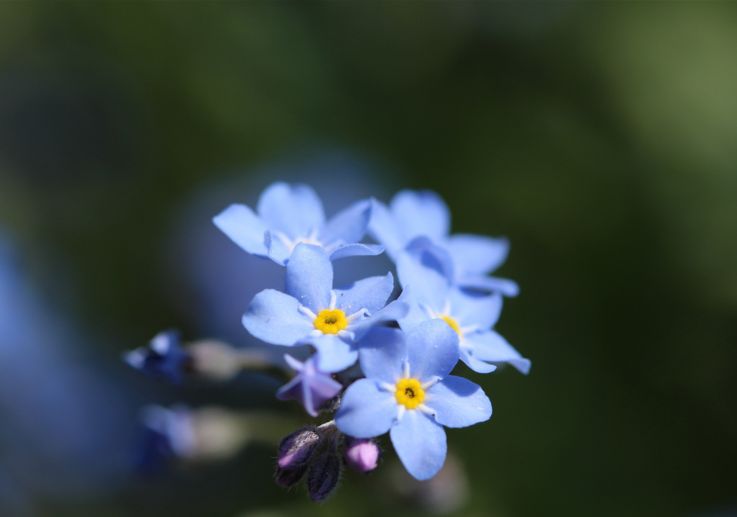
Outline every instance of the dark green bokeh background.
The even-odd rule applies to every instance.
[[[221,177],[229,179],[282,156],[329,147],[350,151],[390,170],[378,179],[389,188],[432,188],[443,195],[453,210],[455,231],[508,235],[513,251],[501,273],[520,282],[521,297],[508,301],[499,329],[534,362],[529,378],[508,369],[487,377],[473,376],[491,395],[496,414],[489,424],[449,433],[451,446],[467,465],[473,491],[463,515],[708,515],[737,510],[737,376],[737,11],[732,3],[420,3],[79,3],[48,5],[7,3],[0,6],[0,221],[37,250],[31,259],[40,272],[50,257],[64,262],[79,321],[111,339],[96,352],[111,358],[161,328],[191,325],[166,293],[164,247],[182,202]],[[350,475],[329,503],[311,507],[302,493],[282,493],[269,480],[272,450],[255,448],[229,463],[179,475],[169,482],[135,483],[89,501],[41,501],[48,515],[229,515],[253,511],[335,515],[394,514],[382,501],[381,483]],[[49,294],[64,300],[65,290]]]

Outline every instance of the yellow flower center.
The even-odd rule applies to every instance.
[[[456,332],[459,337],[462,337],[462,331],[459,324],[458,323],[455,319],[448,315],[444,315],[440,318],[446,323]]]
[[[397,403],[402,405],[409,409],[414,409],[422,403],[425,397],[425,392],[419,380],[412,378],[404,378],[397,381],[396,385],[395,396]]]
[[[313,323],[315,328],[326,334],[336,334],[348,326],[348,321],[344,312],[339,309],[325,309],[320,311]]]

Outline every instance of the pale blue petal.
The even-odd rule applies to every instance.
[[[299,184],[291,185],[279,182],[271,185],[263,192],[259,200],[257,210],[263,221],[270,229],[282,232],[292,239],[308,236],[311,232],[319,229],[325,220],[322,203],[312,188],[306,185]]]
[[[473,275],[462,275],[457,278],[456,282],[460,287],[493,293],[497,292],[505,296],[514,297],[519,294],[519,288],[516,282],[512,280],[502,278]]]
[[[443,466],[447,452],[447,445],[445,432],[443,428],[433,421],[431,417],[417,410],[409,410],[403,416],[399,422],[391,428],[390,434],[392,443],[401,461],[408,472],[418,480],[426,480],[434,477]]]
[[[380,245],[357,243],[348,244],[340,245],[331,252],[330,256],[331,260],[338,260],[343,258],[359,256],[375,256],[383,253],[384,247]]]
[[[249,207],[239,204],[233,204],[213,218],[213,223],[234,242],[243,249],[249,253],[262,256],[266,254],[265,237],[266,228],[261,220]]]
[[[389,430],[397,415],[397,404],[393,393],[381,389],[373,379],[361,379],[349,386],[342,398],[340,406],[335,417],[336,425],[341,432],[356,438],[370,438],[384,434]]]
[[[435,319],[423,323],[409,330],[405,334],[407,353],[410,369],[410,376],[425,381],[435,377],[444,377],[453,369],[459,358],[459,347],[457,334],[443,320]]]
[[[391,273],[387,273],[387,275],[371,277],[356,281],[352,286],[344,290],[336,290],[337,296],[337,307],[341,309],[348,315],[352,314],[361,309],[366,309],[372,314],[385,306],[388,298],[392,293],[394,286],[393,277]]]
[[[522,373],[527,374],[531,366],[530,360],[525,358],[497,332],[492,330],[483,332],[469,334],[464,341],[464,346],[472,347],[475,357],[484,361],[495,363],[509,363]]]
[[[255,337],[271,344],[292,346],[309,334],[313,329],[313,325],[309,318],[299,311],[299,302],[294,298],[284,293],[271,289],[267,289],[259,293],[254,297],[242,319],[243,324],[250,333]]]
[[[441,310],[444,304],[451,285],[449,278],[445,276],[439,268],[439,264],[435,261],[436,255],[428,250],[412,253],[405,251],[400,253],[396,261],[396,265],[399,281],[403,288],[408,288],[411,296],[417,303],[427,306],[437,311]]]
[[[303,305],[307,307],[316,313],[329,306],[333,280],[333,269],[330,260],[322,248],[306,244],[299,244],[294,250],[287,264],[286,271],[286,291]]]
[[[368,200],[363,200],[355,203],[337,214],[327,222],[319,234],[319,240],[327,245],[334,243],[357,243],[363,238],[367,230],[371,214],[371,202]]]
[[[449,294],[450,310],[452,317],[458,321],[461,327],[474,326],[479,330],[485,330],[490,328],[496,324],[501,314],[503,299],[501,295],[497,293],[489,295],[484,295],[468,293],[464,293],[457,289],[452,289]]]
[[[412,287],[408,287],[403,289],[403,290],[397,301],[406,303],[407,307],[406,315],[399,319],[398,322],[401,328],[406,331],[423,322],[432,319],[428,312],[423,308],[412,294]]]
[[[483,374],[493,372],[498,368],[494,365],[483,361],[473,355],[473,349],[462,346],[460,350],[460,359],[472,370],[478,373],[482,373]]]
[[[407,355],[403,332],[398,329],[383,327],[373,327],[358,344],[359,350],[359,358],[362,371],[366,377],[393,384],[403,376],[403,364]]]
[[[396,222],[401,228],[406,239],[409,240],[417,236],[427,236],[433,239],[439,240],[445,237],[449,233],[450,217],[448,208],[442,199],[436,193],[429,191],[414,191],[404,190],[395,195],[390,204],[390,208]]]
[[[281,239],[272,231],[267,231],[265,237],[265,245],[268,257],[269,258],[278,264],[284,266],[288,261],[291,255],[293,248],[286,243]]]
[[[425,405],[433,410],[436,422],[448,427],[457,428],[470,426],[488,420],[492,414],[492,408],[490,400],[478,385],[466,379],[455,376],[448,376],[430,388],[426,393]]]
[[[485,275],[496,269],[506,260],[509,250],[509,241],[505,238],[492,238],[484,236],[463,234],[457,234],[450,237],[447,242],[447,246],[456,265],[463,271],[474,274]]]
[[[346,369],[354,364],[358,358],[358,352],[348,343],[336,335],[328,334],[324,334],[320,336],[312,337],[305,341],[310,343],[317,349],[317,353],[315,357],[316,364],[319,370],[328,373],[338,372]]]
[[[403,235],[394,217],[386,206],[382,203],[372,198],[371,218],[369,224],[369,232],[374,239],[385,247],[387,253],[394,261],[399,252],[404,248],[408,241]]]
[[[358,319],[349,325],[348,329],[355,334],[357,340],[361,338],[369,329],[375,326],[390,322],[398,321],[406,315],[408,310],[408,305],[398,300],[395,300],[382,309],[367,318]]]

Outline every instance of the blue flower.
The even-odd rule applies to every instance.
[[[435,193],[428,191],[414,191],[404,190],[396,194],[388,206],[374,200],[370,225],[369,229],[373,237],[385,247],[387,253],[395,261],[403,250],[415,240],[419,238],[428,239],[434,246],[433,250],[445,271],[457,286],[501,293],[507,296],[515,296],[519,293],[517,284],[510,280],[487,276],[502,265],[508,255],[509,245],[507,239],[465,234],[449,235],[450,227],[450,216],[448,208],[442,199]]]
[[[166,379],[175,382],[181,382],[184,373],[191,360],[190,356],[182,348],[178,332],[169,330],[157,334],[146,347],[141,347],[125,353],[122,358],[132,367],[152,376]]]
[[[188,457],[194,449],[195,439],[191,413],[187,408],[180,406],[170,409],[160,406],[152,406],[145,407],[142,413],[142,421],[143,427],[139,455],[137,459],[137,469],[142,472],[154,473],[163,470],[172,459]]]
[[[530,361],[520,355],[518,351],[493,329],[501,314],[503,300],[500,294],[482,295],[462,290],[450,283],[446,277],[432,265],[432,252],[425,249],[415,248],[401,253],[397,260],[397,270],[400,283],[404,288],[401,298],[410,307],[407,315],[399,320],[400,328],[408,330],[424,321],[438,319],[443,321],[457,333],[459,340],[461,360],[473,370],[480,373],[487,373],[496,369],[495,364],[509,363],[522,373],[528,373],[531,365]]]
[[[321,201],[311,188],[301,184],[291,185],[279,182],[271,185],[261,194],[257,208],[257,214],[247,206],[240,204],[233,204],[213,218],[214,224],[238,245],[250,254],[269,258],[278,264],[285,265],[299,243],[306,243],[322,247],[332,260],[351,256],[376,255],[384,251],[382,246],[359,243],[366,233],[373,205],[367,200],[357,202],[326,221]]]
[[[289,366],[297,372],[296,376],[277,391],[277,397],[281,400],[297,399],[311,416],[317,416],[319,409],[329,400],[336,396],[342,388],[341,384],[333,379],[330,375],[319,370],[315,364],[315,360],[311,358],[302,362],[286,354],[284,357]]]
[[[360,364],[366,378],[357,381],[346,390],[335,418],[338,429],[348,435],[357,438],[370,438],[389,432],[394,448],[408,472],[419,480],[429,479],[439,471],[445,460],[447,449],[445,432],[443,426],[455,428],[468,426],[490,419],[492,411],[491,403],[480,387],[466,379],[448,375],[458,360],[458,340],[456,334],[442,321],[427,321],[406,332],[389,328],[374,328],[363,340],[360,352]]]
[[[298,244],[286,266],[286,293],[270,289],[263,290],[255,296],[243,317],[243,324],[252,335],[268,343],[285,346],[312,344],[317,349],[316,364],[321,371],[328,373],[343,370],[357,361],[358,354],[352,345],[372,326],[382,322],[393,321],[405,315],[407,310],[406,305],[400,302],[386,303],[393,290],[393,278],[390,272],[385,276],[370,277],[358,281],[345,290],[333,289],[333,267],[327,254],[319,247],[308,244]]]

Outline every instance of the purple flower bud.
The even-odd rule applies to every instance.
[[[339,457],[332,449],[316,457],[309,469],[307,480],[307,487],[308,493],[311,499],[317,502],[325,500],[333,491],[336,487],[341,473],[341,463]]]
[[[370,439],[359,439],[349,438],[344,455],[345,462],[347,466],[356,471],[364,473],[374,470],[378,465],[378,461],[380,453],[378,445]]]
[[[310,459],[321,437],[314,426],[306,426],[301,428],[284,438],[281,442],[278,449],[278,459],[277,464],[280,469],[294,469],[306,465]]]
[[[275,482],[284,488],[290,488],[296,485],[303,477],[308,467],[308,463],[288,469],[284,469],[277,466],[275,477]]]

